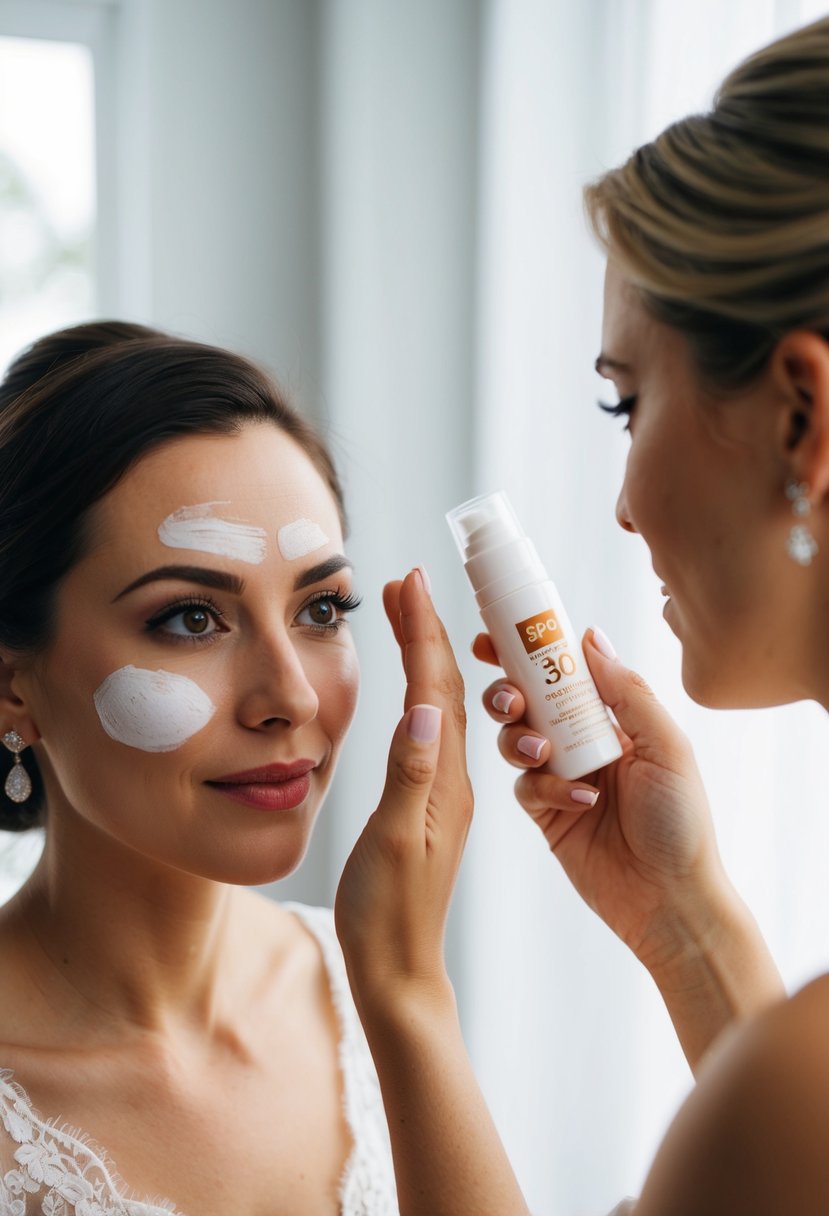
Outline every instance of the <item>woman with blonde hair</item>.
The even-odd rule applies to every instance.
[[[823,19],[755,53],[726,78],[710,112],[678,122],[586,189],[587,213],[608,255],[602,344],[596,368],[614,383],[632,443],[616,512],[620,526],[643,537],[664,585],[666,621],[681,641],[683,683],[694,700],[711,707],[768,706],[813,698],[829,710],[829,268],[829,19]],[[572,799],[573,785],[538,769],[550,758],[549,742],[533,763],[516,744],[527,733],[520,691],[499,679],[485,694],[506,759],[523,770],[516,792],[580,893],[647,966],[664,998],[698,1083],[665,1137],[635,1208],[636,1216],[810,1216],[829,1210],[829,975],[788,998],[756,925],[724,874],[690,746],[639,677],[625,668],[600,630],[588,632],[584,649],[598,688],[617,718],[624,755],[580,787],[596,794],[594,805]],[[383,825],[372,823],[347,868],[338,903],[340,934],[386,1102],[403,1214],[504,1216],[527,1212],[459,1046],[452,998],[435,932],[435,899],[449,904],[452,866],[466,828],[450,806],[434,795],[420,819],[387,821],[388,848],[370,848]],[[481,660],[498,661],[488,637],[474,644]],[[359,918],[353,867],[362,858]],[[452,759],[433,756],[438,779]]]

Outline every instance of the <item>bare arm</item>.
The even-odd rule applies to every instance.
[[[500,1139],[475,1078],[461,1034],[452,992],[448,989],[433,1000],[372,1009],[363,1015],[364,1026],[378,1071],[391,1137],[401,1216],[456,1216],[460,1213],[478,1216],[528,1216],[528,1211]]]
[[[472,796],[466,771],[463,685],[442,626],[417,573],[386,589],[385,606],[401,650],[406,681],[405,714],[392,739],[385,790],[346,864],[336,898],[335,916],[352,990],[378,1072],[391,1140],[401,1216],[526,1216],[526,1205],[478,1086],[460,1032],[453,990],[445,970],[443,945],[445,922],[471,818]],[[439,712],[440,736],[424,739],[430,734],[424,708]]]

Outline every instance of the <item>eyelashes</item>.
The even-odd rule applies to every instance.
[[[145,627],[148,632],[154,632],[161,629],[163,625],[179,616],[183,616],[189,613],[202,613],[213,620],[214,624],[218,625],[224,615],[218,605],[208,596],[192,596],[178,599],[145,621]],[[199,632],[174,634],[173,631],[167,631],[172,636],[176,636],[184,640],[191,638],[196,640],[206,637],[211,637],[216,630],[209,633]]]
[[[297,620],[303,627],[311,629],[316,632],[335,632],[345,623],[347,615],[357,609],[362,604],[362,598],[353,593],[347,595],[339,591],[334,592],[324,591],[312,596],[303,607],[298,615]],[[331,605],[337,614],[334,619],[326,622],[315,620],[299,622],[299,617],[306,613],[313,611],[317,605]]]
[[[144,622],[147,633],[157,633],[169,641],[180,643],[207,643],[228,630],[222,624],[223,612],[209,595],[179,597]],[[317,634],[334,635],[346,621],[346,617],[360,606],[362,599],[354,593],[346,594],[339,590],[323,590],[311,596],[299,610],[294,620],[296,625]],[[190,617],[189,626],[184,622]],[[325,610],[330,614],[326,619]],[[177,623],[179,628],[172,627]],[[314,619],[315,612],[319,615]]]
[[[599,401],[597,403],[600,409],[607,414],[615,418],[624,417],[628,420],[624,428],[625,432],[630,430],[630,418],[634,409],[637,400],[636,395],[631,395],[614,404],[610,404]]]

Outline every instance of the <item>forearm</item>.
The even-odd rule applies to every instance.
[[[379,1077],[390,1133],[401,1216],[455,1216],[459,1213],[473,1213],[477,1216],[526,1216],[528,1210],[476,1080],[463,1042],[451,986],[427,1001],[387,1002],[371,1011],[360,1011]]]
[[[646,964],[660,991],[690,1066],[696,1072],[705,1054],[723,1029],[734,1021],[751,1016],[786,996],[781,977],[753,916],[733,889],[724,887],[705,903],[705,912],[675,911],[670,929],[674,948]]]

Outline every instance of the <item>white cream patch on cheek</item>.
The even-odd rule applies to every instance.
[[[329,538],[317,523],[305,518],[300,518],[280,528],[277,537],[279,550],[285,560],[291,561],[304,557],[329,543]]]
[[[266,556],[267,534],[264,529],[248,524],[233,521],[214,515],[211,508],[228,503],[209,502],[180,508],[165,518],[157,530],[159,538],[168,547],[195,550],[229,557],[253,564],[260,564]]]
[[[139,669],[130,665],[119,669],[109,675],[94,692],[94,703],[103,728],[110,737],[128,746],[149,752],[165,752],[175,750],[205,726],[215,712],[215,707],[205,692],[189,678],[162,670]]]

